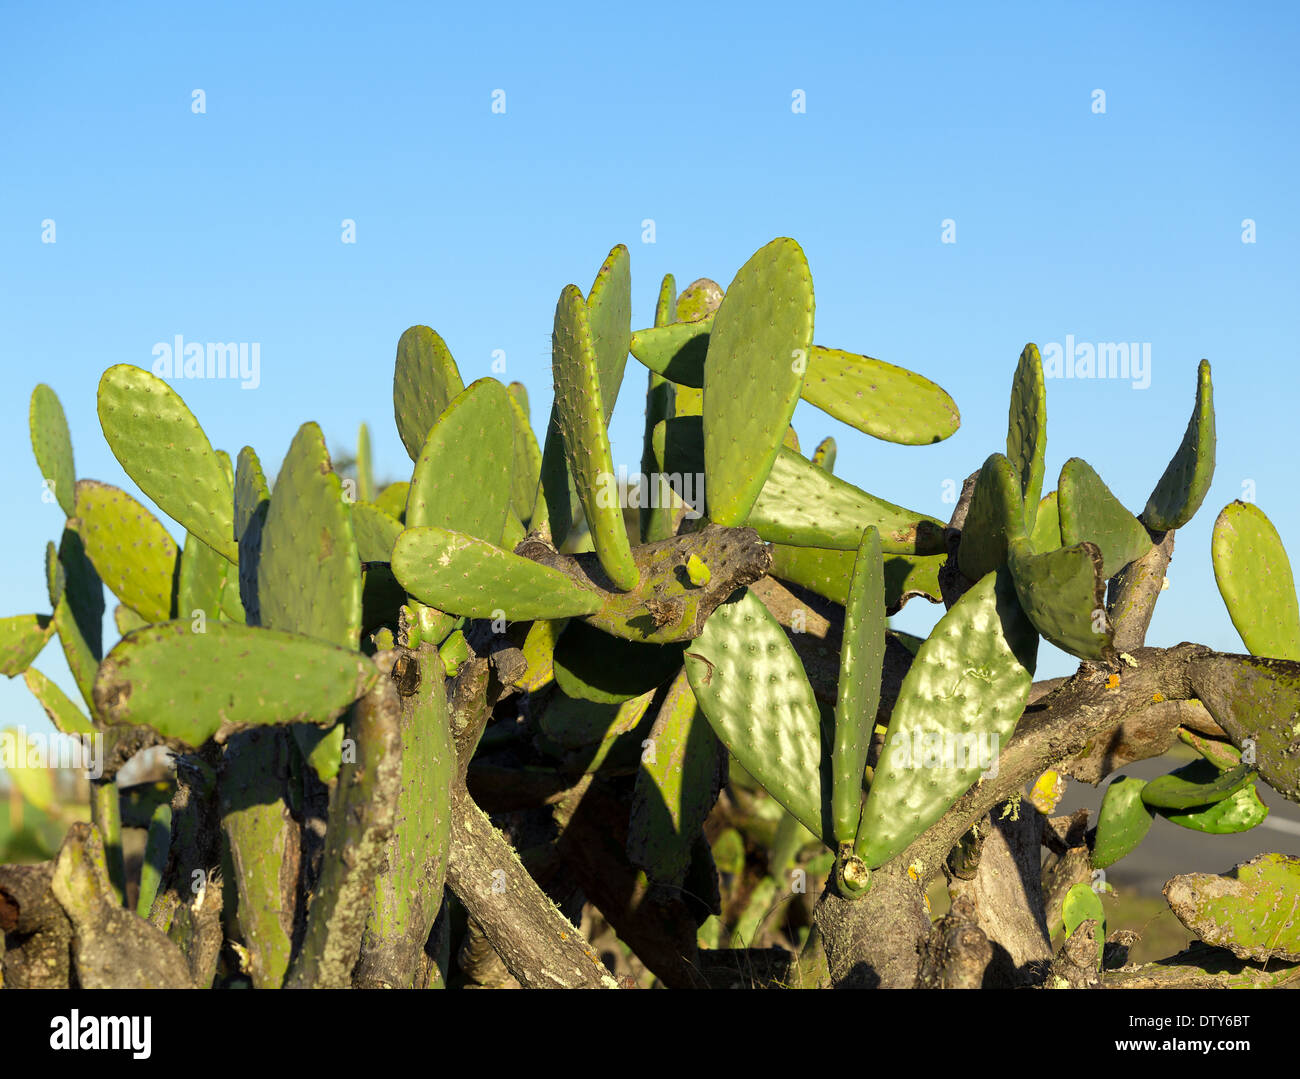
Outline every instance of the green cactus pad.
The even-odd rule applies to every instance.
[[[196,611],[202,611],[207,619],[218,619],[221,613],[221,604],[228,569],[233,575],[238,571],[196,536],[189,534],[180,557],[176,593],[176,617],[181,620],[194,618]]]
[[[1023,350],[1014,376],[1010,400],[1006,456],[1015,467],[1020,481],[1026,531],[1033,532],[1045,473],[1046,424],[1045,381],[1039,349],[1030,342]]]
[[[685,665],[693,694],[718,738],[755,780],[815,835],[830,837],[830,783],[823,779],[823,739],[821,714],[800,660],[779,624],[755,595],[747,590],[719,606],[707,620],[703,631],[685,652]]]
[[[603,703],[618,703],[635,697],[666,682],[681,667],[684,644],[644,644],[612,636],[582,621],[574,620],[560,634],[553,655],[554,674],[561,690],[568,696]]]
[[[1237,501],[1223,508],[1214,525],[1211,548],[1216,582],[1231,619],[1247,648],[1254,655],[1287,660],[1300,660],[1300,611],[1292,569],[1280,537],[1268,517],[1254,504]]]
[[[75,502],[74,487],[76,479],[73,450],[66,418],[61,403],[53,390],[45,384],[38,384],[33,390],[29,407],[29,427],[33,451],[48,489],[54,496],[67,517],[75,516]]]
[[[1087,540],[1095,543],[1101,552],[1103,560],[1103,574],[1108,580],[1131,562],[1143,557],[1152,547],[1151,539],[1146,529],[1110,491],[1094,470],[1082,458],[1070,458],[1062,468],[1058,485],[1059,525],[1062,544],[1068,547]]]
[[[541,451],[529,420],[527,408],[527,397],[521,384],[513,383],[508,388],[509,403],[515,426],[514,459],[511,482],[511,505],[515,514],[521,522],[527,521],[532,512],[540,479]]]
[[[587,308],[576,286],[566,287],[556,308],[553,338],[553,371],[556,394],[556,412],[568,463],[602,568],[616,587],[624,592],[636,586],[639,574],[632,557],[614,472],[601,393],[604,377],[598,362],[593,333],[588,324]]]
[[[1102,555],[1094,543],[1087,542],[1036,555],[1027,538],[1022,536],[1009,545],[1009,564],[1021,605],[1038,632],[1054,645],[1079,658],[1094,661],[1108,661],[1114,657],[1113,628],[1106,614]]]
[[[171,842],[172,807],[164,802],[155,809],[150,819],[147,831],[145,848],[141,866],[141,873],[136,910],[138,917],[147,920],[160,887],[163,873],[167,863]]]
[[[193,633],[187,621],[146,626],[121,640],[102,661],[94,689],[96,712],[112,725],[148,725],[163,735],[197,747],[215,734],[254,725],[302,722],[328,724],[371,687],[379,675],[367,657],[302,635],[219,622],[209,624],[204,633]]]
[[[394,416],[401,439],[412,461],[417,461],[431,428],[447,406],[464,388],[456,363],[442,338],[428,326],[419,325],[408,328],[398,342],[393,385]]]
[[[774,544],[771,575],[808,589],[842,606],[847,602],[856,552]],[[891,554],[884,558],[886,614],[896,614],[912,597],[923,597],[934,604],[943,601],[937,575],[946,559],[945,555],[905,555]]]
[[[1098,949],[1098,965],[1103,960],[1106,931],[1105,926],[1105,912],[1100,898],[1089,883],[1082,882],[1071,886],[1062,903],[1062,913],[1066,938],[1071,937],[1083,922],[1091,920],[1096,923],[1095,937]]]
[[[674,680],[654,720],[634,784],[626,850],[631,862],[643,868],[652,881],[674,887],[684,883],[690,866],[694,844],[716,800],[720,786],[725,752],[705,719],[700,715],[684,669]]]
[[[402,525],[397,519],[370,503],[358,502],[352,505],[352,517],[359,558],[363,562],[390,562],[393,545],[402,530]]]
[[[735,276],[715,315],[705,366],[703,423],[711,518],[720,525],[744,525],[774,465],[799,396],[812,343],[814,304],[812,280],[803,251],[793,239],[779,237],[752,256]]]
[[[536,692],[552,682],[554,677],[553,660],[555,645],[566,624],[566,620],[552,620],[538,619],[529,627],[521,650],[527,663],[525,674],[515,684],[527,692]]]
[[[284,776],[289,772],[290,747],[286,731],[253,729],[233,735],[224,749],[219,787],[219,812],[234,871],[232,884],[237,895],[236,912],[248,957],[246,967],[255,988],[280,988],[290,963],[295,912],[298,830],[286,805]]]
[[[464,633],[458,630],[449,635],[438,649],[438,655],[447,678],[455,677],[461,666],[469,657],[470,653]]]
[[[375,497],[370,437],[367,425],[363,422],[359,426],[357,438],[357,446],[355,463],[356,481],[356,489],[355,496],[358,501],[370,501]]]
[[[834,438],[828,436],[818,444],[811,459],[813,463],[828,473],[833,473],[836,458],[837,448]]]
[[[960,416],[956,404],[942,388],[915,372],[869,357],[839,350],[813,346],[808,353],[808,367],[802,390],[803,399],[845,423],[878,439],[902,445],[925,445],[945,440],[959,428]]]
[[[745,523],[768,542],[855,551],[865,527],[874,526],[880,533],[883,552],[891,554],[942,554],[945,549],[945,523],[882,500],[828,473],[796,453],[781,447],[766,481]],[[710,471],[707,496],[710,515],[714,520],[712,500],[717,488]]]
[[[1221,771],[1208,760],[1198,759],[1150,782],[1143,788],[1142,797],[1145,804],[1154,809],[1168,809],[1183,810],[1207,806],[1223,801],[1252,782],[1255,772],[1249,765],[1241,764],[1228,771]]]
[[[358,647],[361,618],[361,583],[359,559],[349,506],[344,502],[341,481],[333,471],[320,427],[308,422],[299,429],[282,464],[262,530],[258,575],[258,597],[261,625],[273,629],[306,634],[348,649]]]
[[[65,583],[62,595],[54,611],[54,622],[68,666],[88,706],[93,707],[93,688],[102,651],[102,624],[105,607],[103,583],[86,553],[81,535],[72,527],[66,527],[61,540],[58,555]]]
[[[1040,554],[1055,550],[1062,546],[1062,541],[1058,499],[1058,492],[1052,491],[1040,500],[1036,514],[1034,526],[1030,536],[1031,543],[1035,551]]]
[[[230,478],[197,420],[177,393],[166,382],[149,372],[127,364],[111,366],[100,379],[97,411],[104,434],[117,460],[140,488],[167,515],[200,538],[229,561],[238,562],[232,522],[233,495]]]
[[[867,527],[858,549],[845,613],[834,729],[835,738],[832,756],[834,837],[837,845],[854,842],[861,813],[863,778],[880,698],[885,642],[886,609],[884,564],[877,530]]]
[[[119,599],[151,622],[162,622],[171,618],[178,567],[178,550],[167,530],[147,509],[125,492],[110,485],[84,479],[76,484],[76,507],[80,533],[87,554],[102,580]]]
[[[1177,919],[1209,945],[1225,948],[1240,958],[1257,961],[1278,960],[1289,962],[1300,961],[1300,920],[1297,916],[1297,897],[1300,893],[1300,858],[1268,852],[1238,866],[1226,876],[1198,873],[1176,876],[1165,885],[1164,895]]]
[[[1193,747],[1204,758],[1210,761],[1221,771],[1227,771],[1237,766],[1241,759],[1241,752],[1229,742],[1203,736],[1194,731],[1180,727],[1177,733],[1181,741]]]
[[[123,636],[132,631],[150,623],[136,611],[119,603],[114,607],[114,623],[120,635]]]
[[[1145,804],[1141,795],[1146,782],[1138,778],[1119,775],[1108,784],[1100,808],[1091,859],[1092,867],[1103,869],[1119,861],[1136,849],[1148,832],[1155,817],[1155,811]]]
[[[0,619],[0,673],[11,678],[27,670],[54,633],[54,622],[52,616],[34,614],[16,616]]]
[[[402,481],[388,485],[374,500],[374,505],[379,509],[400,520],[403,518],[409,494],[410,482]]]
[[[1192,415],[1181,443],[1151,495],[1141,516],[1142,521],[1153,533],[1180,528],[1188,522],[1199,508],[1210,486],[1215,468],[1216,439],[1210,364],[1203,359],[1198,366],[1197,396]]]
[[[458,531],[495,543],[501,538],[511,494],[515,440],[514,418],[505,387],[496,379],[486,378],[475,381],[447,405],[430,429],[413,471],[404,520],[408,528],[432,525]]]
[[[1037,638],[1019,606],[1009,575],[1005,569],[986,574],[951,607],[920,647],[900,689],[858,831],[855,852],[872,870],[894,857],[936,821],[984,773],[1013,734],[1028,697],[1036,661]]]
[[[93,734],[95,729],[89,720],[66,694],[37,668],[29,666],[23,672],[24,682],[40,703],[51,722],[60,733],[67,735]]]
[[[675,320],[679,322],[699,322],[716,313],[723,298],[723,291],[716,282],[708,278],[699,278],[687,286],[677,297],[675,308]]]
[[[713,321],[711,316],[697,322],[678,322],[637,331],[632,335],[630,343],[631,353],[652,372],[675,384],[698,388],[703,386],[705,362]]]
[[[657,474],[660,470],[653,436],[659,424],[674,416],[676,387],[652,371],[648,377],[641,469],[647,480],[647,497],[639,508],[639,529],[642,542],[652,542],[668,538],[673,534],[673,496],[667,483]],[[676,289],[674,276],[668,273],[662,280],[656,306],[654,326],[658,328],[671,324],[675,319]]]
[[[972,580],[979,580],[1006,562],[1008,547],[1013,540],[1025,534],[1021,479],[1014,463],[1006,456],[995,453],[986,459],[977,479],[962,532],[958,556],[958,565],[963,575]]]
[[[66,573],[58,556],[58,550],[52,541],[46,543],[46,574],[47,592],[51,607],[57,607],[66,586]]]
[[[578,585],[559,572],[475,538],[433,526],[405,529],[395,544],[392,559],[393,573],[409,594],[441,611],[474,617],[494,617],[494,612],[503,611],[510,620],[568,617],[594,613],[602,605],[599,595]]]
[[[631,342],[631,300],[630,255],[625,245],[620,244],[611,249],[594,280],[585,302],[586,314],[599,377],[600,399],[604,407],[603,419],[606,423],[612,414],[622,382]]]
[[[1252,782],[1227,798],[1205,807],[1182,811],[1161,810],[1161,815],[1177,825],[1209,834],[1235,834],[1247,831],[1262,823],[1269,813],[1269,809],[1259,798],[1256,785]]]

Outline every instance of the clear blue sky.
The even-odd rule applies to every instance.
[[[942,384],[960,404],[964,426],[950,441],[919,449],[880,444],[801,404],[795,423],[807,450],[827,433],[839,439],[838,472],[877,494],[947,518],[943,492],[1004,446],[1009,380],[1024,342],[1149,342],[1150,387],[1117,380],[1049,381],[1048,489],[1068,456],[1085,456],[1129,507],[1139,511],[1187,425],[1199,358],[1213,363],[1219,442],[1216,481],[1199,516],[1183,531],[1150,641],[1242,649],[1215,589],[1207,545],[1215,514],[1253,481],[1257,499],[1300,559],[1294,444],[1297,375],[1297,10],[1292,4],[1039,4],[726,4],[679,8],[578,5],[90,5],[6,3],[0,13],[0,442],[8,468],[0,492],[3,613],[47,610],[42,551],[63,524],[58,508],[44,503],[27,436],[27,399],[38,380],[59,392],[72,427],[79,474],[135,489],[102,441],[94,409],[98,376],[115,362],[148,366],[160,340],[259,342],[261,386],[193,381],[177,386],[219,448],[253,445],[273,473],[300,422],[318,420],[333,447],[351,446],[358,421],[371,424],[379,473],[403,478],[410,466],[392,423],[391,372],[398,335],[415,322],[433,325],[452,347],[466,381],[489,374],[494,349],[506,352],[507,376],[530,386],[534,426],[543,426],[549,402],[549,338],[555,302],[568,281],[586,289],[611,245],[630,246],[637,325],[649,324],[661,274],[728,280],[755,249],[780,234],[800,241],[815,275],[817,341],[912,367]],[[637,469],[645,374],[633,360],[613,424],[615,460]],[[45,729],[44,717],[19,680],[0,685],[0,722]],[[36,664],[76,695],[56,642]],[[924,631],[939,609],[914,603],[897,624]],[[1045,651],[1039,674],[1063,674],[1072,664]],[[356,244],[341,243],[343,219],[356,221]],[[956,222],[956,243],[940,242],[944,219]],[[640,242],[645,218],[655,220],[656,243]],[[1241,242],[1245,218],[1256,222],[1257,243]],[[506,113],[492,113],[493,90],[505,90]],[[193,90],[206,92],[206,114],[192,112]],[[55,221],[55,244],[41,243],[44,220]]]

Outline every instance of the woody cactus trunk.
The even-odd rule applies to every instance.
[[[0,868],[7,986],[435,987],[466,982],[575,987],[629,985],[574,921],[603,919],[637,969],[668,987],[1277,984],[1296,976],[1300,931],[1285,902],[1300,886],[1298,860],[1267,853],[1228,877],[1175,877],[1166,890],[1173,910],[1203,941],[1174,962],[1129,967],[1089,884],[1093,873],[1134,852],[1156,814],[1207,834],[1249,829],[1267,815],[1257,785],[1300,799],[1300,618],[1281,541],[1255,506],[1229,506],[1215,528],[1215,572],[1251,656],[1145,644],[1177,530],[1200,508],[1214,471],[1215,435],[1209,364],[1200,363],[1188,429],[1138,516],[1126,509],[1085,461],[1071,457],[1045,496],[1046,388],[1038,349],[1026,346],[1012,375],[1007,443],[969,478],[948,522],[906,508],[836,475],[833,439],[805,458],[789,423],[800,399],[876,439],[921,446],[950,437],[960,414],[945,390],[912,371],[815,342],[813,280],[799,244],[781,237],[752,255],[728,285],[661,283],[653,326],[632,332],[628,250],[614,247],[585,295],[571,284],[560,294],[553,327],[554,402],[539,444],[523,386],[484,378],[465,387],[447,344],[425,325],[400,336],[393,382],[394,420],[413,464],[409,480],[377,488],[364,426],[347,480],[335,472],[320,428],[302,425],[272,483],[254,448],[220,452],[168,382],[132,365],[110,367],[98,386],[98,417],[111,450],[142,493],[184,532],[184,545],[131,493],[77,475],[64,411],[45,385],[32,393],[31,436],[42,478],[67,520],[45,557],[51,611],[0,621],[3,673],[23,676],[60,732],[103,739],[108,767],[54,859]],[[607,434],[630,354],[648,370],[642,486],[627,515]],[[1048,817],[1066,777],[1094,783],[1182,738],[1204,759],[1151,784],[1119,777],[1109,786],[1098,822]],[[751,947],[765,916],[809,870],[826,883],[807,922],[772,948]],[[145,792],[118,787],[113,776],[140,749],[170,749],[175,775]],[[924,641],[891,629],[888,618],[918,597],[947,609]],[[75,703],[30,664],[56,635],[83,701]],[[1034,681],[1040,638],[1080,659],[1072,678]],[[143,870],[126,873],[123,828],[148,828]],[[101,628],[107,585],[121,639],[104,655]],[[732,827],[742,805],[759,806],[766,831]],[[942,879],[952,907],[932,920],[927,892]]]

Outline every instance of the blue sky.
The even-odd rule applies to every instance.
[[[44,503],[26,429],[30,389],[43,380],[60,394],[72,428],[79,474],[136,490],[107,449],[95,418],[95,386],[104,368],[119,362],[149,367],[157,341],[259,342],[261,381],[177,384],[217,447],[254,446],[273,473],[300,422],[319,421],[332,447],[351,446],[359,420],[370,423],[379,473],[403,478],[411,466],[392,425],[391,372],[397,338],[410,324],[431,324],[448,342],[467,382],[490,373],[494,349],[531,392],[534,426],[543,426],[549,401],[549,337],[555,302],[568,281],[586,289],[611,245],[630,246],[637,326],[649,324],[661,274],[729,280],[753,251],[778,235],[794,236],[807,253],[816,286],[816,341],[906,365],[941,383],[959,403],[964,426],[947,442],[918,449],[881,444],[802,404],[794,421],[807,451],[827,433],[839,440],[837,473],[886,498],[947,518],[943,492],[1004,446],[1010,376],[1025,342],[1149,342],[1150,386],[1109,379],[1048,381],[1048,490],[1067,457],[1084,456],[1131,509],[1139,511],[1181,437],[1192,405],[1197,360],[1212,361],[1219,437],[1217,477],[1201,512],[1183,532],[1149,641],[1242,649],[1214,587],[1208,540],[1217,510],[1248,490],[1300,553],[1292,437],[1300,377],[1293,321],[1297,292],[1297,8],[1282,4],[777,5],[716,3],[700,9],[642,9],[616,5],[82,5],[5,3],[0,18],[0,362],[8,391],[0,399],[0,448],[10,465],[0,492],[0,589],[6,614],[46,610],[42,550],[63,524],[57,507]],[[644,373],[633,360],[612,428],[616,464],[640,460]],[[19,680],[0,685],[2,721],[45,730],[44,717]],[[36,664],[75,694],[57,643]],[[915,603],[896,624],[923,632],[939,610]],[[1045,650],[1039,674],[1067,673],[1072,663]],[[344,219],[355,221],[356,244],[341,243]],[[1242,243],[1244,219],[1255,221],[1256,243]],[[955,221],[955,243],[941,243],[944,220]],[[493,91],[505,90],[505,113],[492,112]]]

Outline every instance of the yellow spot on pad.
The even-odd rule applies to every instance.
[[[1118,687],[1120,683],[1120,678],[1118,674],[1110,674],[1106,681],[1106,689],[1114,689]]]

